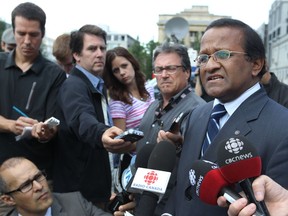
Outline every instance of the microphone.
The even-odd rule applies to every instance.
[[[155,144],[147,144],[141,148],[137,154],[137,157],[135,154],[131,159],[131,161],[129,166],[123,171],[121,179],[121,182],[123,189],[131,193],[135,192],[131,187],[132,182],[134,178],[136,171],[138,167],[146,168],[148,165],[149,155],[150,157],[151,153],[155,147]]]
[[[262,164],[261,159],[254,146],[243,136],[235,136],[221,142],[218,146],[217,160],[220,168],[219,169],[223,176],[228,182],[233,183],[239,182],[242,189],[246,195],[249,202],[255,204],[257,208],[256,215],[270,216],[270,215],[264,201],[259,202],[256,199],[253,192],[252,185],[253,179],[261,175]]]
[[[147,167],[149,157],[151,153],[155,146],[156,145],[148,144],[144,146],[143,146],[138,153],[137,156],[135,154],[131,159],[130,164],[123,172],[121,178],[121,186],[120,183],[116,183],[117,190],[120,192],[115,197],[110,203],[108,207],[109,210],[114,213],[114,212],[118,210],[119,206],[127,203],[131,201],[130,200],[129,197],[130,193],[135,192],[131,187],[132,182],[134,178],[136,171],[138,167]]]
[[[220,196],[224,196],[230,204],[231,203],[242,197],[230,187],[234,186],[234,185],[225,180],[220,171],[218,165],[212,162],[208,161],[200,160],[196,160],[192,165],[192,167],[189,172],[189,179],[191,186],[186,189],[185,194],[188,197],[192,198],[191,192],[196,194],[202,202],[212,205],[217,205],[217,198]]]
[[[175,165],[176,157],[176,148],[174,144],[169,141],[160,141],[155,147],[150,156],[148,163],[147,169],[143,171],[138,169],[135,176],[132,186],[138,186],[143,189],[143,193],[142,193],[140,198],[139,203],[135,210],[135,215],[140,216],[144,216],[153,215],[158,201],[159,197],[165,193],[168,182],[170,178],[171,173]]]

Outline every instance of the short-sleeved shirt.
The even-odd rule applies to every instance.
[[[143,116],[150,104],[155,100],[154,95],[154,89],[152,85],[146,84],[146,86],[145,86],[147,90],[150,95],[146,101],[143,101],[131,96],[132,100],[132,105],[124,103],[124,102],[117,100],[110,99],[109,101],[109,105],[110,111],[112,118],[115,118],[126,119],[126,129],[134,128],[138,127]]]
[[[1,88],[0,95],[0,115],[8,119],[17,120],[21,115],[12,109],[14,105],[30,117],[39,121],[43,121],[53,116],[57,118],[57,107],[56,100],[59,88],[66,78],[65,72],[56,64],[46,59],[40,54],[35,60],[31,68],[24,73],[16,64],[14,58],[15,54],[15,50],[9,53],[0,53],[0,84]],[[15,138],[15,134],[0,132],[0,162],[8,157],[15,156],[23,156],[27,157],[37,165],[41,169],[46,169],[46,166],[52,162],[51,157],[52,146],[51,143],[40,143],[35,139],[26,139],[16,142]]]

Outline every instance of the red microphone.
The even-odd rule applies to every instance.
[[[232,186],[234,185],[225,180],[220,171],[217,164],[213,163],[209,161],[198,160],[192,163],[192,167],[189,172],[189,177],[190,183],[192,187],[192,193],[196,193],[200,200],[208,204],[213,205],[217,205],[217,198],[222,195],[226,197],[227,200],[231,203],[242,197],[239,194],[232,190]]]
[[[261,159],[257,152],[255,148],[245,137],[241,136],[230,138],[221,142],[218,146],[218,150],[217,159],[220,170],[223,175],[227,181],[231,183],[235,183],[243,180],[249,178],[257,177],[261,174],[262,164]]]
[[[254,146],[245,137],[241,136],[235,136],[221,142],[218,146],[217,160],[220,168],[219,169],[223,176],[228,182],[232,183],[236,183],[238,182],[245,193],[250,203],[255,203],[257,207],[256,215],[262,215],[269,216],[270,215],[264,201],[258,202],[255,198],[252,187],[253,178],[257,177],[261,175],[262,164],[261,159]]]

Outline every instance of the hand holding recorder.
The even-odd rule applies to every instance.
[[[119,135],[114,138],[115,139],[123,139],[125,141],[135,142],[143,138],[144,137],[144,133],[141,131],[134,129],[130,129],[126,131]]]

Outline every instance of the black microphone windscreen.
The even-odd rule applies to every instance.
[[[148,165],[147,168],[152,169],[170,172],[172,171],[175,165],[176,157],[176,148],[174,144],[172,142],[164,140],[157,143],[153,151],[152,152],[148,161]]]
[[[135,168],[137,169],[139,167],[143,168],[147,168],[148,164],[148,161],[150,156],[152,152],[155,147],[155,144],[147,144],[145,145],[141,148],[137,154],[135,162]]]
[[[175,164],[176,156],[176,148],[174,144],[169,141],[160,141],[160,142],[156,144],[149,158],[147,168],[150,169],[158,170],[162,171],[171,172],[173,169]],[[139,203],[135,210],[135,215],[138,216],[144,216],[153,215],[156,207],[159,196],[153,192],[144,190],[140,198]],[[157,179],[158,181],[158,176]]]
[[[192,193],[194,193],[204,202],[212,205],[216,205],[217,203],[217,199],[220,193],[223,188],[230,185],[224,178],[221,174],[218,168],[217,164],[207,161],[197,160],[192,163],[192,166],[189,172],[189,177],[190,183],[192,187]]]
[[[142,192],[141,198],[135,212],[135,216],[148,216],[153,215],[153,213],[157,205],[158,197],[159,196],[151,192],[145,191]]]

